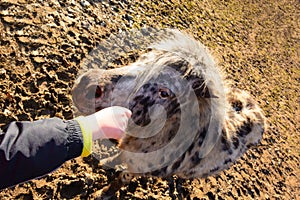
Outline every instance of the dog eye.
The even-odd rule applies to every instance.
[[[160,98],[165,99],[169,97],[170,97],[170,93],[169,89],[163,88],[165,89],[159,89],[159,94]]]

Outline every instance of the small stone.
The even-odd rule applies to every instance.
[[[34,57],[33,60],[37,63],[44,63],[45,61],[46,60],[42,57]]]
[[[90,6],[90,3],[87,1],[83,0],[80,2],[81,6],[86,7]]]
[[[29,43],[30,41],[31,40],[27,37],[20,37],[18,38],[20,42],[25,43]]]
[[[73,7],[74,6],[76,5],[76,2],[73,0],[71,0],[70,3]]]
[[[12,112],[10,110],[6,109],[5,109],[3,113],[3,114],[7,116],[11,115]]]
[[[31,19],[23,18],[24,19],[19,19],[18,22],[21,23],[31,25],[32,24],[32,20]]]
[[[128,14],[126,14],[125,17],[125,19],[129,21],[133,20],[133,16],[132,16]]]
[[[16,30],[16,35],[20,36],[24,35],[24,31],[22,30],[18,30],[17,32]]]
[[[8,23],[12,23],[16,21],[15,20],[14,17],[8,16],[4,17],[3,16],[3,20]]]
[[[36,56],[40,55],[39,54],[39,51],[35,50],[31,52],[31,55]]]
[[[106,25],[106,22],[102,21],[100,24],[101,26],[106,27],[107,23]]]
[[[81,23],[82,27],[86,29],[89,29],[90,28],[90,24],[88,22],[84,21],[82,22]]]
[[[6,74],[6,70],[3,68],[1,68],[0,71],[0,75],[5,74]]]
[[[3,16],[9,15],[9,11],[8,10],[4,10],[0,12],[1,15],[5,15]]]

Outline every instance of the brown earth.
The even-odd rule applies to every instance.
[[[299,89],[300,74],[300,2],[296,0],[274,1],[270,0],[258,1],[249,0],[241,1],[196,0],[188,1],[171,0],[161,1],[100,0],[96,1],[76,0],[65,1],[15,0],[0,0],[0,122],[2,126],[13,120],[34,120],[56,116],[67,119],[73,118],[70,91],[78,72],[81,60],[94,48],[112,33],[145,26],[156,27],[172,27],[187,31],[208,46],[221,66],[238,87],[249,91],[259,103],[268,118],[269,127],[260,146],[250,151],[229,169],[216,176],[203,179],[181,180],[174,177],[171,181],[154,178],[137,178],[117,193],[115,198],[128,199],[299,199],[300,194],[299,149],[300,135],[300,105]],[[55,172],[39,179],[4,190],[0,193],[0,199],[92,199],[95,192],[107,184],[113,174],[113,170],[105,170],[96,166],[95,160],[79,158],[68,162]]]

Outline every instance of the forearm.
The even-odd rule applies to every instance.
[[[74,120],[66,121],[57,118],[53,118],[31,122],[13,122],[5,129],[3,131],[0,136],[0,189],[14,185],[46,174],[56,169],[66,161],[81,155],[83,146],[83,137],[78,123]]]

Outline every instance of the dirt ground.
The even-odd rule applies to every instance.
[[[3,126],[12,120],[34,120],[56,116],[62,118],[69,119],[73,117],[73,113],[70,90],[77,75],[81,61],[95,47],[111,34],[134,28],[151,27],[170,27],[184,30],[208,46],[220,65],[239,88],[249,91],[259,103],[267,116],[269,127],[260,146],[249,151],[232,167],[216,176],[204,179],[182,180],[175,177],[171,181],[154,178],[137,178],[117,193],[115,198],[124,199],[292,199],[299,199],[300,189],[299,155],[300,151],[300,96],[300,4],[299,0],[265,1],[244,0],[221,1],[215,0],[193,1],[167,0],[162,1],[100,0],[93,1],[81,0],[60,1],[40,0],[0,0],[0,125]],[[67,162],[63,167],[41,179],[22,184],[0,192],[0,199],[93,199],[95,192],[105,186],[112,177],[113,170],[105,170],[97,166],[97,162],[91,158],[83,159],[79,158]]]

